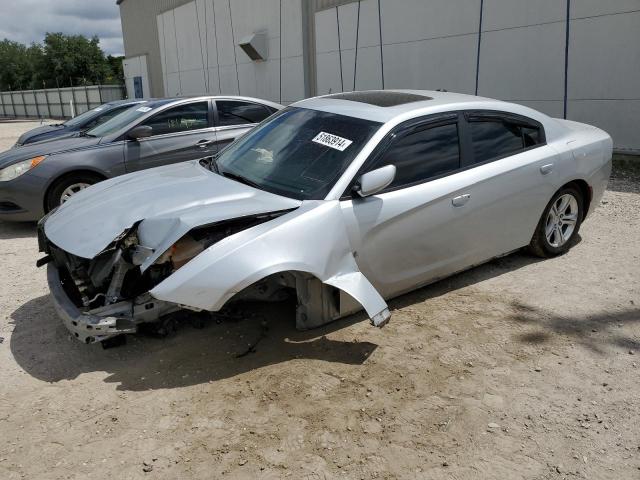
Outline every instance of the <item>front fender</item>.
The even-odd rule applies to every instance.
[[[314,276],[323,282],[344,291],[361,304],[374,324],[381,326],[389,319],[389,313],[385,301],[360,271],[355,261],[338,201],[308,201],[295,211],[222,240],[208,248],[150,291],[151,295],[158,299],[208,311],[218,311],[232,297],[254,283],[272,274],[287,271],[303,272]]]

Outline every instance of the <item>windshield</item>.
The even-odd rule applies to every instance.
[[[325,112],[301,108],[289,107],[269,119],[228,147],[220,155],[216,163],[220,174],[237,178],[264,190],[301,200],[310,199],[324,199],[338,178],[381,125],[376,122]]]
[[[109,120],[95,127],[87,132],[87,135],[91,136],[102,137],[116,132],[123,128],[140,117],[149,112],[151,108],[146,106],[134,105],[134,106],[125,110],[121,113],[115,116]]]
[[[81,126],[89,122],[103,112],[108,110],[112,107],[106,104],[101,106],[85,112],[72,118],[63,124],[70,127]]]

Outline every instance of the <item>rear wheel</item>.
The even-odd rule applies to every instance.
[[[48,212],[65,202],[78,192],[102,180],[99,175],[86,172],[78,172],[66,176],[56,182],[49,190],[46,196],[45,205],[46,212]]]
[[[575,244],[584,213],[583,208],[584,203],[581,191],[571,185],[563,188],[556,193],[545,209],[537,226],[529,247],[535,255],[546,258],[555,256],[565,253]]]

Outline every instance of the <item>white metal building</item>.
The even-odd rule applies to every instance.
[[[640,0],[356,0],[119,0],[126,52],[125,73],[129,95],[166,96],[208,93],[239,94],[260,97],[286,104],[310,96],[355,89],[400,88],[438,89],[483,95],[526,104],[554,116],[592,123],[611,133],[618,150],[640,152]]]

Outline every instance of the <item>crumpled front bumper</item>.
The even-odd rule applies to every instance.
[[[113,316],[101,316],[84,313],[70,300],[62,285],[59,271],[53,263],[48,263],[47,268],[47,279],[55,310],[69,331],[79,340],[88,344],[102,341],[121,334],[134,333],[138,330],[135,322],[129,319]]]

